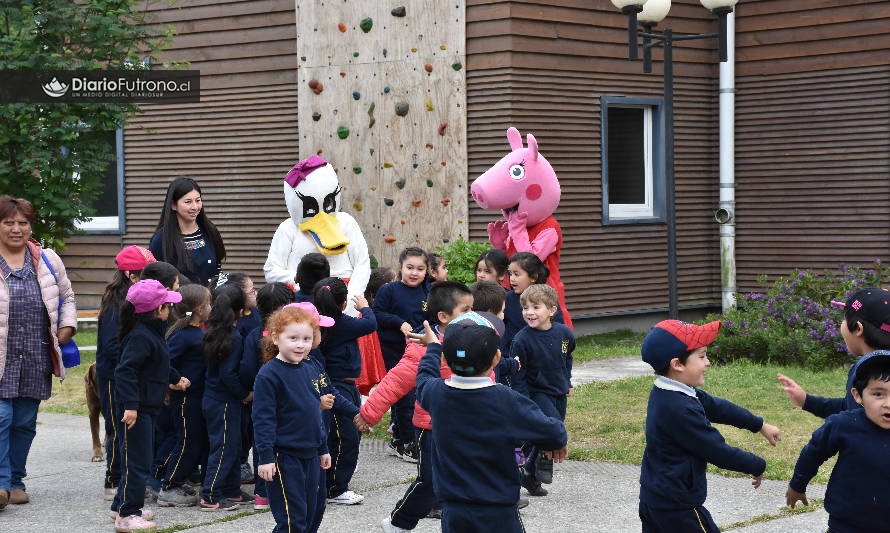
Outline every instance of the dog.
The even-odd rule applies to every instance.
[[[92,363],[88,369],[84,376],[86,402],[89,414],[90,428],[92,440],[92,462],[100,462],[105,460],[102,443],[99,437],[99,428],[101,409],[96,372],[96,363]]]

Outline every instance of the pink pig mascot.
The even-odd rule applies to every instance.
[[[527,135],[527,148],[523,147],[521,135],[516,128],[510,127],[507,131],[507,138],[512,150],[471,184],[471,193],[477,204],[484,209],[500,209],[505,219],[489,223],[488,228],[489,239],[493,246],[504,251],[509,257],[518,252],[531,252],[538,256],[548,268],[550,273],[547,283],[556,290],[566,325],[572,327],[571,318],[565,303],[564,285],[561,281],[559,269],[561,247],[563,242],[561,228],[553,214],[560,201],[560,186],[554,170],[544,156],[539,153],[536,140],[532,134]]]

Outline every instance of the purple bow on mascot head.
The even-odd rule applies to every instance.
[[[323,158],[317,155],[313,155],[308,158],[297,163],[287,174],[284,179],[291,187],[296,188],[313,170],[327,165],[327,161]]]

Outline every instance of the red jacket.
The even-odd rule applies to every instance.
[[[383,379],[371,393],[360,409],[360,413],[363,419],[372,425],[377,424],[392,405],[416,387],[416,379],[419,363],[426,351],[426,346],[415,343],[409,343],[402,358],[397,365],[390,370]],[[428,430],[432,429],[430,414],[419,405],[416,401],[412,421],[415,427]],[[440,364],[440,372],[443,379],[449,379],[453,373],[442,357]],[[491,372],[490,376],[494,381],[494,376]]]

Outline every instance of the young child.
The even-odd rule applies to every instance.
[[[491,281],[499,284],[506,289],[511,289],[507,276],[508,264],[508,259],[505,253],[501,250],[494,248],[480,254],[476,262],[475,277],[477,281]]]
[[[822,426],[814,432],[810,441],[802,450],[786,493],[786,502],[793,509],[798,501],[808,504],[805,492],[808,483],[817,472],[820,465],[833,456],[838,455],[825,495],[825,508],[829,515],[828,528],[829,532],[848,533],[887,531],[887,510],[890,505],[890,465],[885,454],[890,447],[890,353],[878,352],[863,356],[854,373],[853,398],[862,409],[847,410],[827,418]],[[856,334],[844,328],[845,339]]]
[[[766,464],[762,458],[727,444],[720,433],[711,423],[715,422],[761,433],[773,447],[779,439],[779,429],[734,403],[708,394],[698,388],[704,384],[706,372],[710,365],[707,356],[707,347],[716,338],[720,325],[719,321],[698,325],[673,320],[665,320],[656,324],[645,337],[642,346],[642,360],[652,366],[658,376],[650,393],[645,428],[646,442],[641,469],[639,514],[643,532],[672,531],[697,531],[720,532],[704,505],[707,494],[706,466],[709,462],[720,468],[746,473],[754,477],[752,486],[759,487]]]
[[[386,374],[386,368],[384,362],[378,333],[375,331],[358,339],[362,362],[362,368],[359,378],[355,383],[361,395],[368,395],[372,387],[379,383]],[[373,302],[380,287],[395,280],[396,276],[394,271],[388,267],[379,267],[372,270],[364,294],[369,306],[373,307]]]
[[[277,350],[277,355],[260,369],[255,382],[255,402],[253,408],[254,429],[259,477],[267,482],[270,509],[276,522],[275,531],[317,531],[325,506],[324,493],[317,489],[325,483],[320,471],[331,467],[331,459],[326,446],[327,434],[322,421],[318,395],[313,382],[318,376],[317,369],[304,362],[320,341],[319,318],[301,307],[286,307],[272,314],[267,323],[269,335],[265,350],[269,353]]]
[[[294,301],[299,302],[311,302],[313,289],[316,283],[320,280],[330,276],[330,264],[322,253],[313,252],[302,257],[297,267],[295,280],[298,285]]]
[[[416,445],[419,450],[417,477],[409,486],[391,513],[382,524],[385,531],[411,530],[415,528],[419,520],[427,516],[435,504],[436,500],[432,484],[432,443],[430,434],[432,427],[429,415],[424,409],[415,406],[412,423],[416,436]],[[396,366],[388,373],[362,406],[356,421],[359,428],[364,431],[369,430],[369,426],[378,423],[387,409],[414,391],[418,365],[425,350],[424,346],[412,342],[408,344],[404,355]],[[472,294],[466,286],[458,282],[446,281],[435,284],[430,291],[428,301],[428,316],[436,322],[433,331],[440,337],[451,320],[470,311],[473,303]]]
[[[118,452],[122,457],[120,483],[111,506],[110,516],[114,519],[116,530],[124,532],[155,529],[151,510],[143,510],[146,484],[153,456],[154,416],[161,408],[169,383],[184,391],[190,383],[171,369],[168,350],[163,334],[171,303],[182,301],[179,292],[169,291],[157,280],[139,280],[128,289],[125,304],[121,307],[120,328],[121,355],[114,374],[115,398],[114,417],[122,423]]]
[[[391,282],[396,281],[397,277],[395,272],[390,267],[379,267],[372,270],[364,294],[369,304],[373,306],[377,293],[382,286]]]
[[[202,511],[232,511],[238,509],[240,503],[252,503],[254,497],[240,490],[240,467],[239,458],[241,442],[241,409],[252,401],[252,393],[243,386],[239,378],[239,369],[243,345],[242,339],[236,328],[236,322],[244,307],[245,298],[242,290],[237,286],[224,284],[214,290],[212,307],[206,326],[204,341],[204,350],[207,366],[202,410],[206,421],[209,441],[209,453],[199,505]]]
[[[170,395],[170,407],[174,415],[173,424],[174,444],[169,457],[165,461],[166,465],[157,504],[162,507],[186,507],[196,505],[198,498],[196,492],[185,485],[191,475],[207,456],[207,431],[202,408],[206,367],[203,348],[204,333],[200,326],[209,318],[211,306],[211,292],[201,284],[190,284],[181,288],[182,301],[174,306],[173,313],[177,320],[166,332],[171,365],[182,375],[190,380],[191,385],[185,392],[173,391]]]
[[[519,252],[510,258],[508,269],[509,281],[512,291],[507,292],[504,312],[505,334],[502,339],[502,347],[509,350],[516,333],[526,326],[520,301],[520,295],[529,287],[535,284],[546,284],[549,276],[549,271],[545,264],[535,255],[529,252]],[[558,308],[553,320],[563,324],[562,311]]]
[[[141,278],[142,272],[147,265],[156,261],[150,250],[137,246],[127,246],[120,251],[115,258],[117,268],[111,282],[106,286],[101,299],[98,320],[96,359],[96,376],[100,407],[104,421],[106,469],[104,479],[104,499],[110,501],[115,497],[120,476],[120,457],[117,453],[118,441],[116,427],[112,414],[114,382],[113,377],[119,358],[121,348],[118,339],[120,310],[125,300],[128,289]]]
[[[373,307],[378,323],[378,332],[385,366],[388,372],[398,363],[405,351],[407,334],[420,327],[427,311],[427,297],[430,289],[424,281],[428,267],[426,252],[419,247],[406,247],[399,256],[399,268],[400,280],[382,286],[376,296]],[[392,407],[393,438],[389,445],[389,452],[410,462],[416,462],[416,449],[414,449],[414,429],[411,421],[413,414],[414,396],[413,391]]]
[[[552,319],[558,308],[557,292],[549,285],[535,284],[524,290],[520,297],[524,318],[527,324],[514,338],[511,348],[511,358],[518,358],[519,369],[514,388],[537,404],[546,415],[564,421],[567,407],[567,398],[572,392],[571,375],[575,337],[565,324],[553,323]],[[522,478],[522,484],[532,496],[544,496],[548,492],[540,485],[552,483],[553,463],[533,445],[523,449],[527,457]]]
[[[340,396],[346,397],[356,406],[361,405],[361,395],[356,386],[356,381],[360,374],[362,361],[357,339],[376,330],[377,324],[374,314],[364,296],[355,296],[352,302],[354,309],[362,314],[360,319],[343,313],[347,305],[348,290],[345,281],[330,277],[319,280],[313,292],[313,301],[319,313],[334,318],[334,326],[322,328],[320,349],[325,358],[325,368],[333,386],[338,390]],[[326,471],[327,491],[327,503],[349,505],[360,503],[365,497],[350,490],[348,486],[357,465],[359,453],[360,433],[352,422],[357,412],[350,416],[334,412],[332,417],[328,435],[328,445],[333,467]]]
[[[844,309],[844,315],[840,329],[843,336],[844,329],[853,334],[850,338],[852,342],[847,344],[848,352],[859,360],[865,355],[880,350],[890,350],[890,294],[890,290],[878,288],[864,288],[852,294],[846,302],[832,301],[832,305]],[[794,405],[823,419],[845,410],[859,408],[859,404],[854,399],[851,392],[857,363],[853,364],[849,371],[843,397],[827,398],[809,394],[792,379],[782,374],[776,374],[783,390]]]
[[[491,313],[503,320],[506,296],[505,288],[493,281],[478,281],[470,286],[473,296],[473,310]],[[514,375],[519,369],[519,359],[506,356],[510,354],[509,347],[504,345],[504,337],[501,337],[501,351],[504,355],[495,370],[496,381],[512,388]]]
[[[441,346],[433,330],[426,324],[424,339],[428,347],[420,363],[417,378],[417,394],[420,406],[428,410],[435,427],[433,438],[436,459],[433,463],[433,481],[436,493],[443,505],[442,532],[476,532],[496,530],[500,532],[513,533],[524,531],[517,507],[520,485],[513,449],[523,441],[530,441],[549,452],[554,461],[561,462],[566,456],[567,433],[562,422],[546,415],[531,401],[508,388],[496,385],[489,376],[500,356],[498,335],[492,328],[477,324],[467,325],[459,318],[446,329]],[[453,374],[444,382],[439,371],[442,354]]]
[[[427,259],[429,267],[427,274],[427,281],[430,283],[434,283],[447,280],[448,272],[445,259],[443,256],[436,252],[427,252]]]

